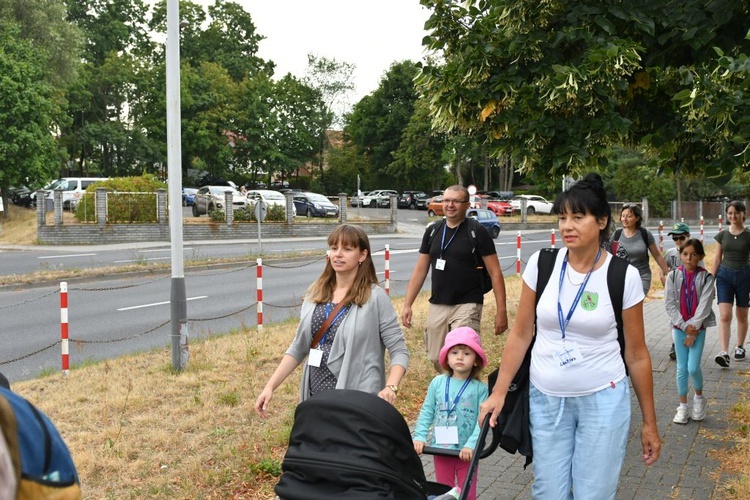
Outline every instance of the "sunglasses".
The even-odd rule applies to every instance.
[[[675,242],[683,241],[687,239],[687,236],[683,236],[685,235],[681,236],[673,236],[672,239]]]

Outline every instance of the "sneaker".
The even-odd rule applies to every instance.
[[[703,420],[705,418],[707,407],[707,402],[705,397],[698,398],[694,397],[693,401],[692,414],[691,416],[692,420],[699,421]]]
[[[676,361],[676,356],[675,347],[674,343],[672,343],[671,348],[669,352],[669,358],[674,361],[675,359]]]
[[[730,361],[729,355],[724,351],[721,352],[715,356],[715,362],[720,365],[720,366],[725,368],[729,367]]]
[[[686,405],[680,405],[677,410],[675,417],[673,418],[673,422],[679,424],[687,424],[688,420],[688,409]]]
[[[734,359],[738,361],[744,361],[746,357],[746,352],[743,346],[737,346],[734,351]]]

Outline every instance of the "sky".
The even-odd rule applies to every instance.
[[[422,60],[423,52],[421,42],[425,34],[423,27],[431,12],[414,0],[234,0],[250,13],[258,34],[266,37],[259,45],[259,56],[276,63],[276,78],[289,73],[301,78],[305,76],[308,53],[356,65],[354,80],[356,88],[350,100],[354,104],[377,88],[383,76],[393,62],[409,59],[416,62]]]

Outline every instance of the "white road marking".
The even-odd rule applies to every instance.
[[[163,301],[165,302],[160,302],[129,307],[116,309],[118,311],[125,311],[144,308],[162,305],[168,304],[172,301]],[[195,297],[187,298],[186,301],[190,301],[195,300],[207,298],[209,296],[197,296]]]
[[[39,256],[38,259],[45,259],[66,258],[71,258],[89,256],[94,256],[98,254],[94,253],[86,253],[84,254],[77,254],[63,255],[43,256]]]
[[[162,252],[171,252],[171,248],[166,248],[164,249],[153,249],[139,250],[138,253]],[[184,247],[183,249],[184,251],[191,250],[192,250],[192,247]]]

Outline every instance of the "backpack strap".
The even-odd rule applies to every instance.
[[[641,226],[639,229],[641,235],[645,246],[646,246],[648,252],[649,245],[648,240],[648,230],[645,228]]]
[[[430,248],[431,249],[433,242],[435,236],[437,232],[442,226],[445,222],[445,219],[442,219],[432,224],[428,238],[428,252]]]
[[[557,248],[544,248],[540,250],[538,260],[538,271],[536,297],[536,303],[537,305],[552,273],[559,249]]]
[[[620,346],[620,351],[624,362],[625,359],[624,352],[625,348],[625,344],[622,313],[626,273],[629,265],[625,259],[616,256],[612,256],[607,273],[607,284],[612,306],[616,321],[618,334],[617,339]],[[628,367],[625,363],[626,374],[628,374]]]

